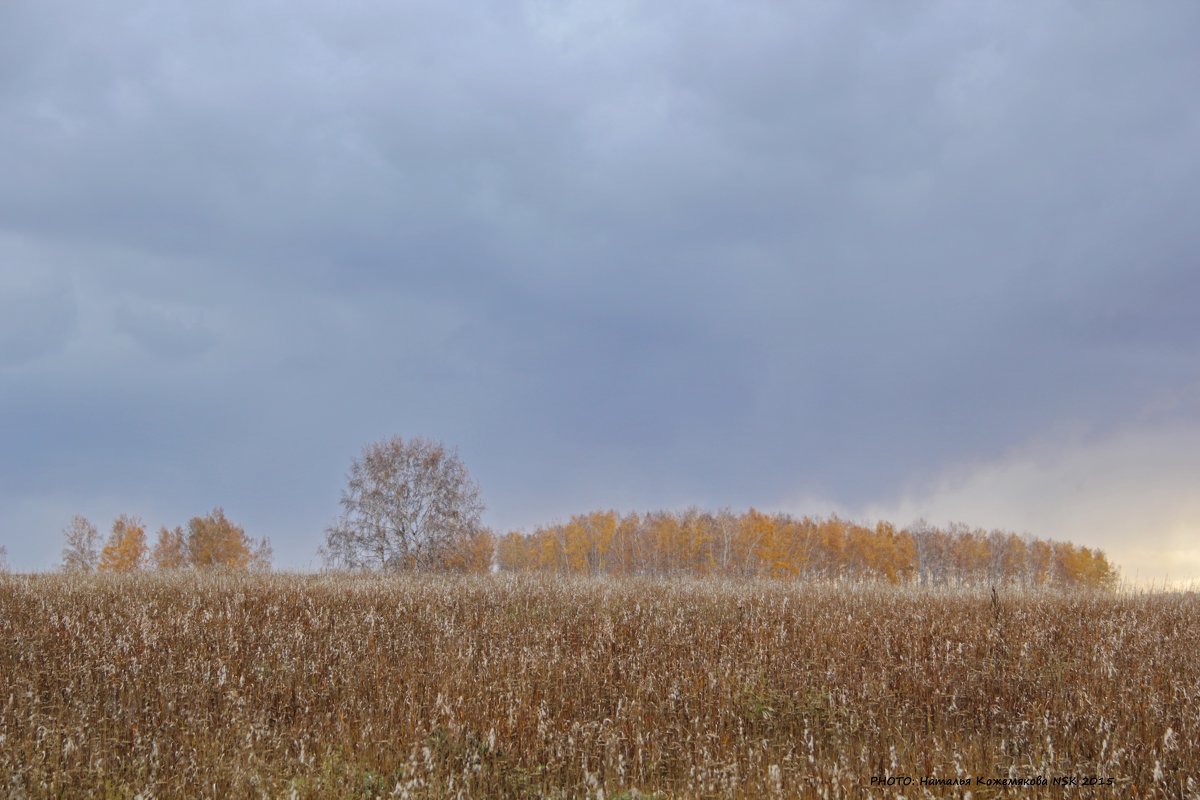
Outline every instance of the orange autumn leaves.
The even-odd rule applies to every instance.
[[[106,572],[132,572],[141,569],[146,559],[147,552],[145,530],[139,517],[127,515],[122,515],[114,521],[111,533],[101,551],[97,569]]]
[[[793,579],[849,579],[937,585],[974,583],[1106,587],[1114,585],[1119,574],[1101,550],[957,524],[940,529],[920,522],[901,529],[885,521],[868,526],[837,518],[796,517],[757,511],[713,513],[694,510],[630,515],[604,510],[571,517],[568,521],[497,537],[485,529],[444,552],[439,571],[484,573],[491,570],[586,575],[627,576],[704,575]],[[193,518],[186,528],[161,529],[152,546],[138,517],[119,516],[98,556],[85,545],[98,539],[87,521],[77,517],[68,529],[63,568],[123,573],[152,568],[160,570],[196,569],[269,570],[270,545],[252,540],[218,508],[206,516]]]
[[[496,542],[496,560],[500,570],[602,575],[709,575],[782,578],[805,577],[879,579],[893,583],[958,584],[981,581],[1033,585],[1109,586],[1118,575],[1102,551],[997,531],[970,528],[960,524],[941,529],[918,523],[901,530],[886,521],[867,526],[832,517],[827,519],[763,513],[753,509],[740,515],[725,510],[716,514],[695,510],[621,515],[609,510],[574,516],[567,522],[538,528],[530,534],[511,533]]]
[[[254,540],[247,536],[244,530],[227,519],[222,509],[218,508],[208,514],[190,519],[186,533],[180,526],[173,529],[161,528],[153,547],[148,544],[145,527],[139,516],[121,515],[115,520],[97,560],[76,550],[87,545],[68,535],[68,546],[64,551],[64,567],[68,569],[86,569],[88,564],[95,563],[97,570],[102,572],[129,573],[151,568],[166,570],[189,568],[200,569],[265,570],[270,568],[271,550],[268,540]]]

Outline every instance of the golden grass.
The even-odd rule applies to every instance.
[[[386,578],[332,576],[183,576],[0,576],[0,794],[16,797],[241,797],[810,796],[844,797],[1037,796],[1186,797],[1200,793],[1200,603],[1195,593],[1017,593],[797,583],[555,579],[530,577]],[[1112,785],[1075,788],[921,787],[920,778],[1064,777],[1112,779]],[[908,788],[870,788],[871,776],[912,777]]]

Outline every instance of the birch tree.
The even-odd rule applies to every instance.
[[[111,533],[100,554],[97,569],[104,572],[119,572],[123,573],[139,571],[144,567],[149,553],[146,541],[144,525],[138,516],[121,515],[114,521]]]
[[[484,507],[479,498],[479,491],[457,454],[439,443],[421,438],[406,440],[398,436],[366,446],[360,458],[353,460],[340,503],[342,509],[339,519],[327,529],[322,555],[329,567],[393,571],[449,568],[453,554],[460,552],[478,537],[486,535],[479,520]]]
[[[62,570],[69,572],[89,572],[96,569],[98,562],[99,535],[96,527],[82,515],[75,515],[63,532],[64,542],[62,553]]]

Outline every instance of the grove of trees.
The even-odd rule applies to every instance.
[[[958,523],[943,530],[921,522],[901,530],[886,521],[869,527],[836,517],[818,518],[763,513],[753,509],[740,515],[727,511],[712,513],[693,509],[680,513],[619,514],[614,511],[597,511],[527,533],[512,532],[497,540],[496,561],[500,570],[599,575],[702,575],[792,577],[845,577],[928,584],[960,584],[972,582],[1109,586],[1118,575],[1102,551],[998,531],[971,529]]]
[[[113,522],[110,533],[101,547],[97,530],[84,516],[76,515],[65,530],[61,565],[63,570],[74,572],[92,571],[128,573],[147,569],[170,570],[185,569],[210,570],[216,569],[265,571],[270,569],[272,554],[270,542],[265,537],[257,540],[248,537],[243,529],[229,521],[220,507],[206,515],[194,517],[189,521],[186,535],[182,528],[161,528],[153,548],[147,542],[145,525],[138,516],[121,515]]]
[[[350,466],[337,520],[327,529],[320,554],[329,568],[391,572],[434,571],[486,572],[491,570],[622,576],[712,575],[738,577],[878,579],[886,582],[932,585],[975,583],[1107,587],[1115,584],[1119,573],[1099,549],[956,524],[940,529],[922,521],[901,529],[884,520],[869,526],[833,517],[824,518],[774,513],[688,510],[621,514],[611,510],[590,512],[528,532],[514,531],[499,538],[480,523],[483,507],[478,487],[455,451],[428,439],[395,437],[367,445]],[[268,539],[252,540],[219,509],[191,519],[185,527],[161,528],[151,545],[140,517],[120,515],[102,544],[96,528],[82,516],[74,517],[63,533],[62,568],[68,571],[132,572],[142,570],[270,570],[272,553]]]

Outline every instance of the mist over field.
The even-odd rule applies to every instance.
[[[11,0],[0,5],[0,541],[15,571],[50,570],[59,560],[62,530],[76,513],[102,524],[127,512],[172,527],[219,505],[253,537],[270,537],[277,567],[312,570],[352,459],[364,444],[397,433],[455,445],[482,490],[483,522],[501,534],[594,510],[733,509],[944,525],[956,520],[1104,550],[1128,580],[1200,581],[1200,227],[1199,7],[1194,4],[922,3],[621,2],[407,3],[124,2],[113,6]]]

